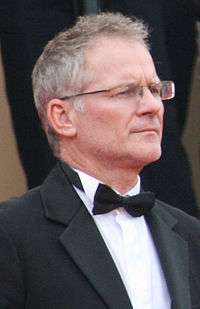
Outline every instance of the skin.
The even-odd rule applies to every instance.
[[[84,108],[82,112],[75,109],[71,103],[66,101],[64,102],[57,99],[51,100],[48,105],[48,119],[58,134],[60,139],[61,158],[72,166],[93,176],[121,193],[127,192],[137,181],[137,176],[142,168],[146,165],[160,158],[161,152],[161,143],[163,124],[163,105],[160,99],[154,98],[149,90],[145,89],[144,95],[139,102],[134,100],[121,97],[116,99],[107,97],[105,93],[101,93],[82,97]],[[95,45],[86,52],[86,58],[87,64],[94,76],[94,80],[84,92],[107,89],[124,84],[134,83],[138,85],[146,86],[160,79],[158,79],[152,59],[147,49],[140,43],[131,43],[119,38],[102,38],[97,41]]]

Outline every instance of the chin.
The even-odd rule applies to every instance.
[[[152,163],[160,159],[161,155],[161,150],[157,150],[159,151],[154,151],[153,153],[149,153],[146,158],[146,164],[144,165]]]
[[[142,168],[147,165],[152,163],[160,159],[161,155],[161,149],[160,145],[159,147],[157,146],[152,149],[148,149],[148,151],[141,149],[141,151],[136,154],[135,155],[134,161],[138,163],[135,163]]]

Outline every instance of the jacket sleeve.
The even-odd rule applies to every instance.
[[[15,247],[12,240],[4,230],[0,226],[0,309],[24,309],[24,301],[25,295],[24,291],[23,278],[20,264],[20,260]]]

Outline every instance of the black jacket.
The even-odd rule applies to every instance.
[[[109,252],[91,216],[70,183],[63,169],[58,164],[42,185],[19,198],[9,200],[0,206],[0,309],[7,309],[81,309],[132,309],[131,305],[125,288]],[[199,221],[157,200],[156,205],[146,219],[150,227],[158,252],[172,301],[174,309],[183,309],[200,308],[200,225]]]

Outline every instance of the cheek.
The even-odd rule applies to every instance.
[[[85,110],[82,115],[81,115],[77,124],[79,138],[81,138],[81,140],[87,140],[85,141],[89,143],[92,142],[100,143],[100,140],[105,139],[113,129],[115,127],[112,127],[112,122],[109,117],[109,114],[103,113],[95,112],[95,108],[93,112],[93,113],[89,110]]]
[[[160,108],[159,115],[160,118],[163,119],[164,111],[164,105],[162,104]]]
[[[98,143],[102,142],[105,143],[110,141],[111,144],[119,143],[119,139],[122,142],[127,139],[129,131],[130,124],[133,120],[134,116],[132,111],[124,106],[119,106],[118,102],[99,102],[102,104],[98,104],[98,102],[87,102],[88,104],[84,106],[86,107],[82,118],[82,124],[85,130],[88,129],[87,135],[92,136],[96,139],[95,140],[99,139]],[[81,130],[81,127],[78,128]]]
[[[94,124],[102,130],[102,132],[106,132],[108,134],[114,134],[112,133],[119,135],[120,133],[122,134],[125,130],[127,126],[128,122],[129,115],[124,115],[124,112],[118,111],[113,108],[112,109],[108,108],[104,108],[106,109],[102,109],[102,111],[96,111],[98,112],[94,115],[93,116],[93,120],[92,120]]]

